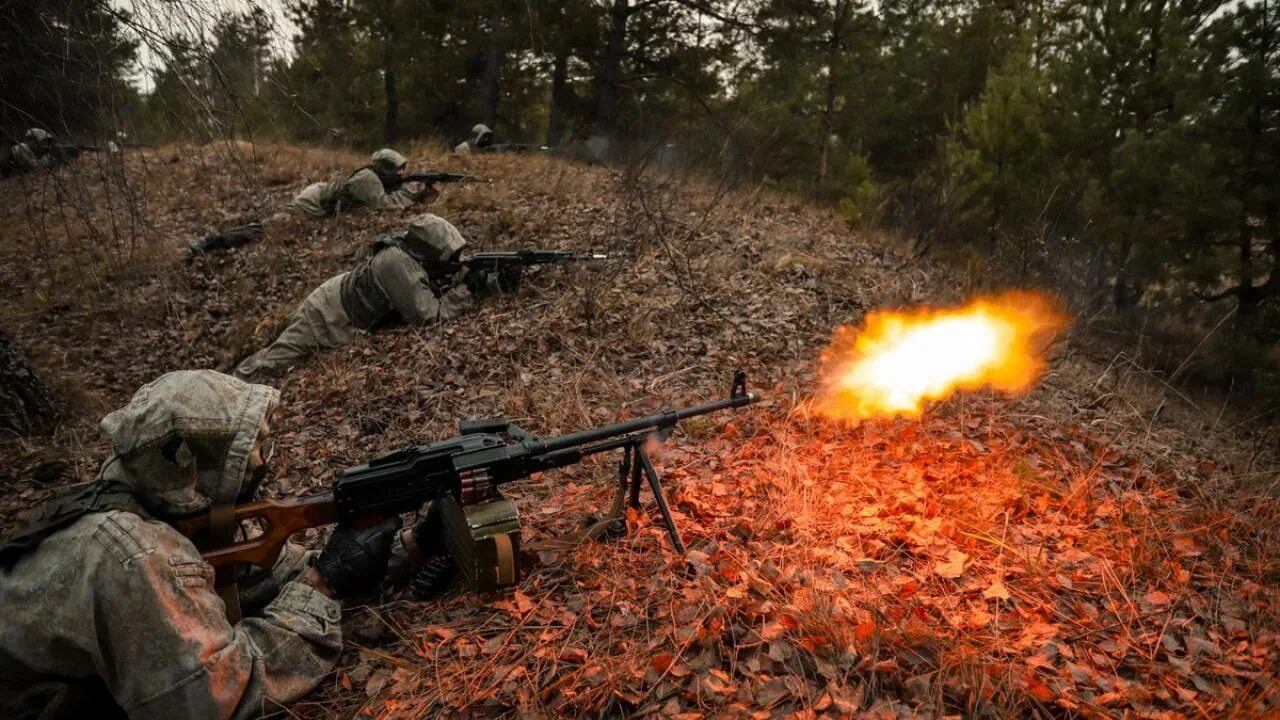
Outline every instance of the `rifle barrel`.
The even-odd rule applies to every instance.
[[[598,428],[589,429],[540,441],[534,450],[535,453],[550,453],[615,437],[648,430],[655,430],[672,427],[680,420],[710,413],[725,409],[742,407],[756,401],[760,398],[753,393],[747,392],[717,401],[691,407],[664,411],[660,413]]]

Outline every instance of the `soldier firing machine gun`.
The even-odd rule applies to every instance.
[[[296,499],[259,501],[234,507],[235,523],[256,519],[266,527],[257,537],[221,543],[210,539],[210,513],[183,518],[172,524],[196,543],[206,560],[221,571],[245,563],[271,569],[289,536],[304,529],[338,522],[365,528],[399,514],[418,511],[431,500],[446,500],[446,544],[471,584],[481,590],[507,586],[519,579],[519,527],[512,502],[500,495],[499,486],[541,472],[577,464],[585,458],[615,450],[622,450],[618,473],[618,489],[609,516],[620,517],[624,504],[637,509],[642,485],[648,483],[674,548],[683,555],[685,548],[666,501],[659,476],[645,449],[651,438],[665,439],[680,420],[755,403],[760,398],[747,390],[745,372],[737,370],[727,398],[552,438],[538,438],[503,419],[463,422],[458,437],[432,444],[407,447],[338,473],[329,491]]]

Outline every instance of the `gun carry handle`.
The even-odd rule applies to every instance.
[[[324,493],[313,496],[287,500],[265,500],[236,506],[234,517],[236,523],[256,518],[267,524],[261,535],[213,549],[202,544],[202,538],[208,526],[208,513],[173,521],[172,526],[194,542],[201,551],[204,560],[210,563],[215,569],[247,563],[269,570],[273,567],[288,538],[301,530],[336,523],[338,519],[337,509],[331,494]]]
[[[459,431],[461,435],[480,434],[505,434],[517,441],[529,438],[528,434],[524,430],[504,419],[488,419],[484,420],[467,420],[459,423]]]
[[[459,431],[461,435],[478,434],[497,434],[505,431],[510,423],[505,419],[485,419],[481,420],[466,420],[459,423]]]

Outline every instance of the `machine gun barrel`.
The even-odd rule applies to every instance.
[[[742,407],[757,401],[758,397],[745,389],[745,373],[737,370],[729,398],[690,407],[664,411],[660,413],[598,428],[589,429],[540,441],[532,450],[536,453],[551,453],[639,432],[651,432],[673,427],[681,420],[726,409]],[[597,452],[613,448],[601,448]]]

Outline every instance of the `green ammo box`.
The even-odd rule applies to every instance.
[[[470,586],[478,592],[497,590],[513,586],[520,581],[520,529],[518,513],[515,503],[511,499],[499,498],[463,508],[451,501],[445,501],[442,513],[446,546]]]

